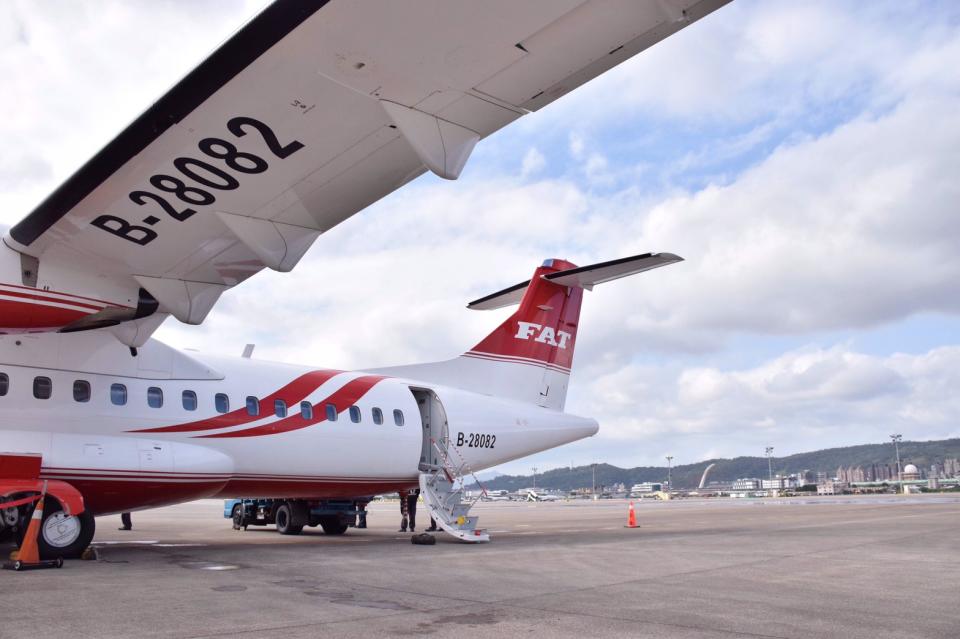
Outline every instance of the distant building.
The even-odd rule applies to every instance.
[[[817,485],[817,495],[835,495],[842,494],[849,488],[849,484],[846,482],[829,479],[824,482]]]
[[[734,481],[733,483],[732,490],[737,491],[748,491],[761,489],[761,480],[756,478],[742,478]]]
[[[917,480],[921,478],[919,469],[913,464],[908,464],[902,468],[902,481],[910,481]]]
[[[632,486],[630,492],[633,495],[649,494],[662,491],[663,487],[663,482],[642,482],[644,483],[639,483]]]
[[[960,476],[960,460],[953,458],[951,459],[945,459],[943,465],[945,478],[952,478]]]

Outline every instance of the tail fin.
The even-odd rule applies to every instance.
[[[468,308],[483,310],[498,308],[509,304],[518,293],[522,295],[516,312],[483,340],[462,356],[500,362],[532,365],[568,375],[571,369],[584,288],[576,286],[568,286],[551,281],[546,276],[575,269],[575,265],[562,260],[552,259],[544,262],[535,272],[531,280],[468,304]]]
[[[681,257],[668,253],[647,254],[581,267],[559,259],[546,260],[534,273],[531,279],[470,303],[468,309],[489,310],[519,303],[517,311],[478,344],[458,358],[450,361],[386,369],[392,375],[400,375],[462,388],[486,394],[535,403],[557,410],[563,410],[572,365],[584,289],[591,291],[594,285],[680,261]]]

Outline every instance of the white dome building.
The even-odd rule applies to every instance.
[[[916,465],[912,464],[907,464],[902,470],[902,480],[905,481],[917,480],[920,479],[920,474],[919,470]]]

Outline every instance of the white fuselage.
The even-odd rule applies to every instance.
[[[135,355],[103,330],[74,335],[0,336],[0,374],[7,376],[6,394],[0,397],[0,451],[42,454],[43,477],[67,481],[81,491],[91,512],[99,514],[151,507],[205,497],[359,497],[416,486],[420,462],[431,442],[448,435],[452,457],[477,470],[595,434],[597,423],[532,404],[482,395],[452,387],[360,372],[328,371],[240,358],[196,357],[151,340]],[[327,404],[337,407],[336,421],[327,420]],[[434,412],[421,414],[422,405],[429,405],[434,400]],[[257,398],[260,408],[248,407],[248,398]],[[310,403],[304,414],[301,402]]]

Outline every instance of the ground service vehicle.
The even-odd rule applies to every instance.
[[[224,517],[231,519],[235,530],[245,529],[249,526],[263,526],[274,524],[280,534],[299,534],[305,526],[321,526],[326,534],[337,535],[345,533],[349,527],[365,527],[365,507],[368,500],[323,500],[238,498],[225,500],[224,507]]]

